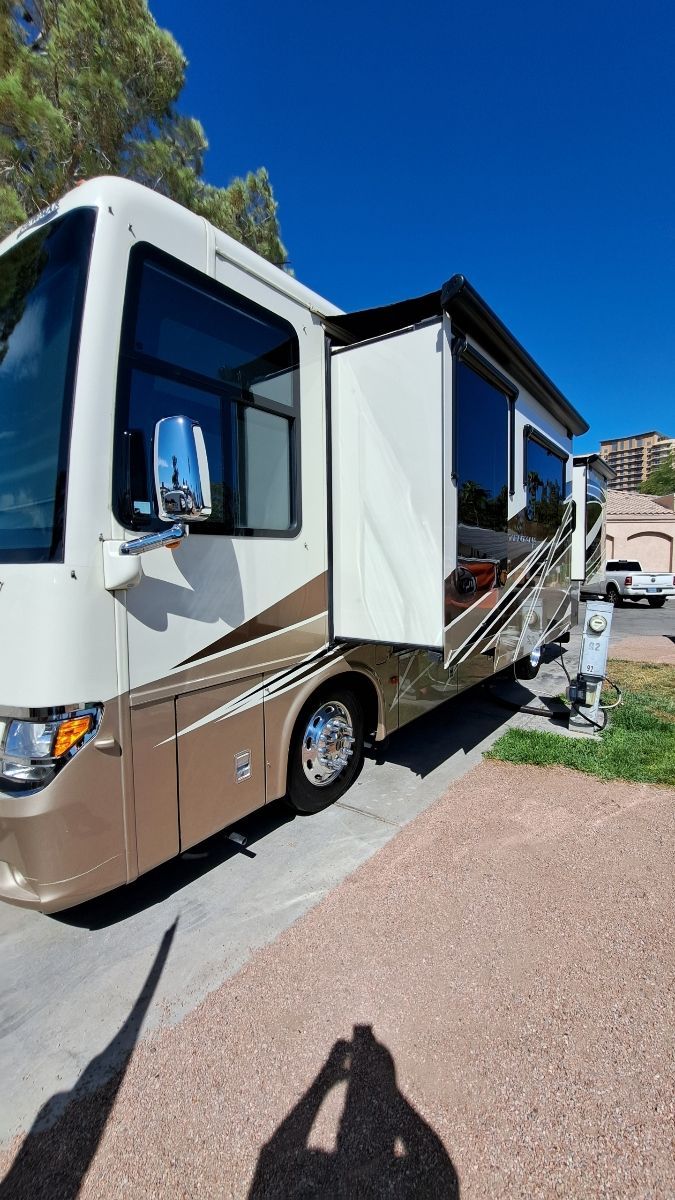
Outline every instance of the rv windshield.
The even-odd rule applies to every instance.
[[[37,228],[0,258],[0,562],[45,562],[63,559],[66,476],[73,387],[85,284],[95,218],[94,210],[80,209]]]

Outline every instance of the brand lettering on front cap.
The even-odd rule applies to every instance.
[[[52,202],[48,207],[32,217],[23,224],[17,231],[17,237],[31,229],[49,220],[58,213],[59,209],[58,202]]]

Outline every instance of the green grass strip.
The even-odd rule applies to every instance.
[[[675,788],[675,669],[669,666],[647,667],[641,664],[628,664],[611,662],[609,676],[624,689],[623,704],[609,714],[609,721],[599,740],[574,739],[550,733],[510,728],[496,743],[485,757],[515,763],[547,766],[561,765],[603,778],[670,785]],[[646,690],[630,690],[636,683]]]

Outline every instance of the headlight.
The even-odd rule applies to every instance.
[[[100,719],[100,708],[93,708],[56,716],[45,721],[23,720],[10,720],[0,721],[0,778],[24,787],[40,787],[49,782],[57,772],[89,739],[97,729]]]

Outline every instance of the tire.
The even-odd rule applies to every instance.
[[[615,585],[608,585],[606,592],[607,601],[615,607],[619,607],[623,604],[622,599],[618,590]]]
[[[665,604],[666,597],[662,596],[657,596],[655,597],[647,597],[648,605],[652,608],[662,608]]]
[[[539,647],[530,655],[517,661],[514,665],[515,674],[518,679],[525,680],[532,680],[536,678],[538,674],[543,661],[543,647]]]
[[[313,696],[302,709],[293,731],[289,754],[287,802],[294,811],[303,814],[317,813],[335,803],[349,788],[361,770],[364,756],[364,722],[361,702],[352,690],[339,684],[338,680]],[[328,738],[328,748],[324,750],[324,760],[319,762],[318,740],[322,736]],[[332,729],[328,723],[333,721],[337,723]]]

